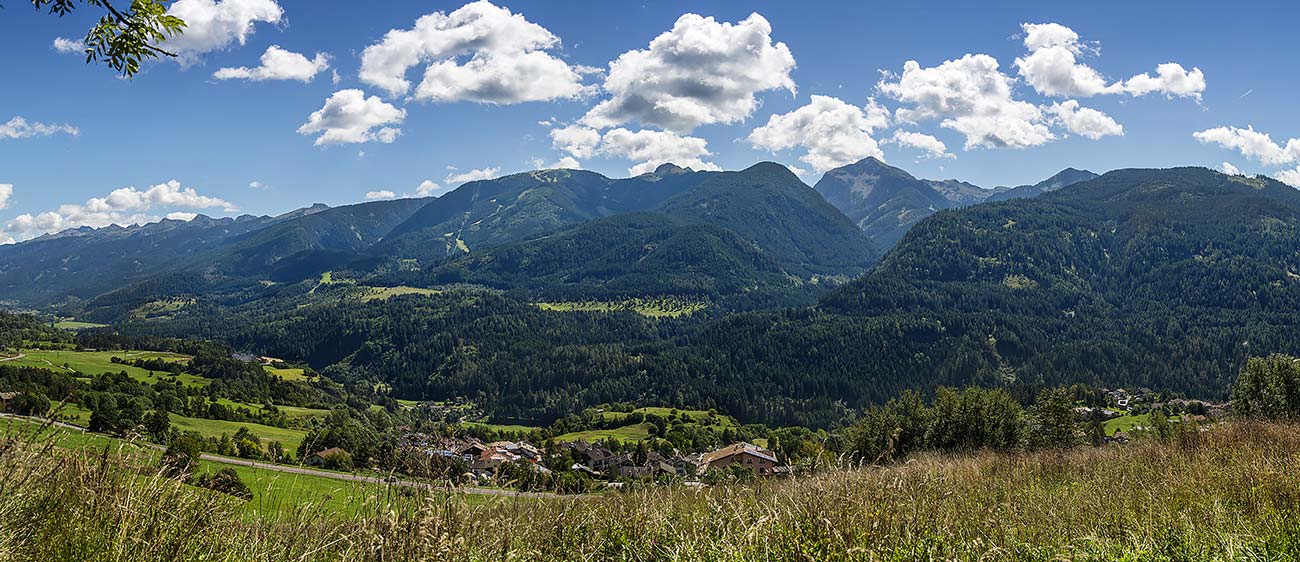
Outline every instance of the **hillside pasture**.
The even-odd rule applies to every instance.
[[[280,441],[284,446],[286,450],[295,451],[308,433],[304,430],[274,427],[255,423],[184,417],[173,413],[169,414],[172,425],[181,431],[195,431],[206,437],[219,437],[224,434],[233,436],[242,427],[247,428],[261,439],[264,447],[269,441]]]
[[[22,350],[23,358],[4,362],[10,365],[46,368],[58,371],[73,372],[92,377],[107,373],[125,372],[134,379],[149,384],[153,384],[161,380],[171,380],[190,387],[206,386],[210,381],[205,378],[184,373],[177,375],[165,372],[154,372],[134,366],[111,362],[114,357],[124,360],[149,359],[160,358],[170,362],[188,362],[190,357],[182,355],[162,352],[142,351],[71,351],[49,350]]]

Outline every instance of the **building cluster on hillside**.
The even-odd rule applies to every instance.
[[[422,434],[408,433],[398,445],[411,450],[421,451],[425,456],[461,460],[468,468],[468,472],[477,477],[492,477],[507,463],[528,463],[538,471],[551,472],[542,463],[550,456],[561,455],[574,461],[566,468],[595,478],[608,480],[654,478],[660,476],[691,478],[704,475],[707,471],[737,465],[750,469],[756,476],[765,477],[789,474],[789,468],[781,466],[775,452],[750,443],[740,442],[709,452],[689,454],[676,451],[670,456],[652,450],[637,452],[617,452],[601,443],[591,443],[582,440],[556,443],[550,451],[522,441],[502,441],[486,443],[474,438],[460,439],[434,439]]]

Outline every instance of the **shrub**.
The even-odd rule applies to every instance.
[[[252,499],[253,495],[251,489],[242,480],[233,468],[227,467],[221,469],[214,473],[201,475],[193,481],[195,485],[246,500]]]
[[[165,472],[172,475],[182,475],[190,473],[199,461],[202,449],[202,438],[193,432],[186,432],[172,440],[162,458],[162,465]]]
[[[322,456],[322,467],[331,470],[351,471],[354,467],[353,457],[347,451],[333,451]]]

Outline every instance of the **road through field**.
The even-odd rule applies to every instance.
[[[348,481],[399,486],[437,491],[506,497],[559,499],[581,497],[576,495],[565,495],[543,492],[531,492],[479,487],[449,487],[415,481],[397,479],[393,480],[377,477],[327,471],[298,466],[283,465],[203,453],[201,459],[214,462],[248,467],[285,473],[320,477]],[[20,419],[37,423],[46,423],[61,428],[84,432],[86,429],[79,426],[38,417],[0,413],[0,418]],[[136,443],[157,450],[166,450],[163,446],[151,443]]]

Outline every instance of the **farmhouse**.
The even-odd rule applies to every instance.
[[[778,463],[775,454],[771,451],[749,443],[739,442],[705,454],[701,461],[701,468],[708,470],[723,468],[735,464],[739,464],[751,469],[758,476],[772,476]]]
[[[313,467],[319,467],[325,465],[328,458],[334,456],[339,456],[349,454],[344,450],[337,447],[332,447],[313,454],[309,456],[303,461],[305,465]]]
[[[0,392],[0,412],[7,411],[15,400],[20,396],[21,392]]]

